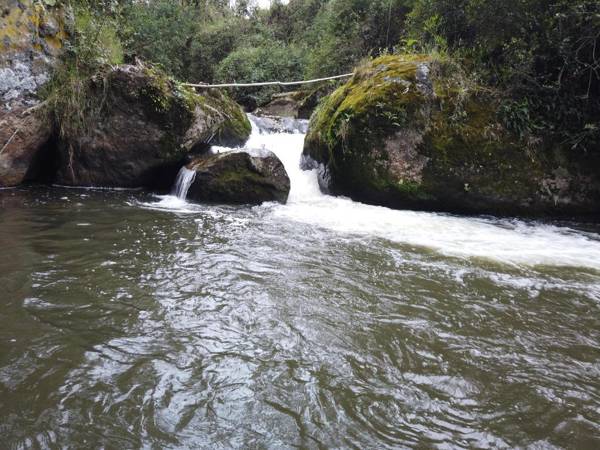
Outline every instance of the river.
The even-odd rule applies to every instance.
[[[600,237],[597,226],[567,222],[543,222],[390,210],[323,195],[318,189],[316,174],[298,169],[304,134],[262,132],[256,123],[248,147],[265,147],[278,153],[290,175],[292,188],[288,205],[268,204],[259,207],[196,205],[173,196],[158,197],[142,191],[32,187],[0,190],[0,449],[42,448],[255,449],[328,448],[384,449],[409,448],[598,448],[600,444]]]

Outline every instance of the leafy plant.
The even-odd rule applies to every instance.
[[[286,46],[270,40],[265,40],[252,47],[242,47],[229,54],[219,65],[216,72],[216,80],[220,82],[240,82],[249,83],[256,82],[301,79],[304,65],[303,54],[302,50],[294,46]],[[271,87],[253,88],[233,91],[233,96],[239,101],[250,106],[263,104],[271,98],[272,94],[279,91],[280,87],[272,86]]]
[[[520,101],[506,101],[500,105],[498,113],[502,122],[507,129],[515,133],[520,137],[524,137],[532,132],[533,129],[538,128],[533,124],[530,112],[530,106],[527,98]]]

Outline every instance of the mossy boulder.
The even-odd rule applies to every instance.
[[[38,163],[44,159],[43,153],[49,149],[47,144],[52,134],[52,127],[39,106],[38,90],[49,80],[51,73],[61,54],[72,24],[72,15],[67,7],[31,0],[5,0],[0,7],[0,187],[15,186],[34,176],[40,167]]]
[[[507,129],[498,114],[501,98],[466,84],[465,80],[447,68],[440,61],[424,55],[383,56],[358,69],[354,77],[326,99],[312,116],[305,144],[303,164],[307,168],[319,168],[321,185],[333,193],[346,195],[363,202],[401,208],[458,212],[530,215],[593,214],[600,212],[600,163],[595,156],[576,152],[553,141],[552,137],[519,136]]]
[[[72,13],[70,9],[62,5],[52,5],[47,2],[31,0],[4,0],[0,9],[0,98],[6,102],[4,107],[16,100],[23,100],[23,97],[35,97],[37,88],[47,80],[52,67],[62,52],[69,35],[73,20]]]
[[[225,95],[218,92],[207,91],[201,95],[175,81],[156,68],[139,63],[135,65],[121,65],[97,75],[85,85],[84,102],[80,113],[67,123],[58,124],[62,131],[59,141],[59,166],[55,182],[60,184],[83,186],[136,187],[145,186],[154,187],[164,179],[172,181],[172,173],[190,154],[201,153],[211,144],[230,145],[242,145],[250,135],[251,127],[249,121],[239,106]]]
[[[272,152],[265,150],[246,150],[229,152],[203,156],[188,164],[187,168],[196,172],[195,179],[188,191],[187,198],[194,201],[216,203],[239,204],[251,204],[256,205],[265,202],[275,202],[286,203],[290,189],[290,179],[281,161]]]

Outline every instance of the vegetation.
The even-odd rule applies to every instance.
[[[497,114],[507,128],[524,138],[551,133],[561,142],[583,152],[598,148],[600,137],[600,3],[595,0],[479,0],[290,0],[286,4],[273,0],[269,9],[259,9],[250,1],[239,1],[233,8],[228,0],[150,0],[142,2],[130,0],[59,0],[74,5],[77,19],[75,39],[64,67],[58,74],[55,84],[70,94],[53,96],[59,110],[72,114],[82,99],[77,97],[81,81],[100,66],[138,58],[158,65],[176,78],[193,82],[245,82],[299,79],[339,74],[359,65],[363,59],[391,53],[447,55],[463,73],[469,73],[469,83],[494,91],[503,98]],[[237,100],[251,107],[268,101],[276,88],[231,91]]]
[[[589,214],[597,209],[598,190],[597,175],[599,155],[575,152],[544,134],[533,141],[523,128],[513,129],[502,123],[508,111],[501,109],[505,98],[495,90],[478,85],[459,71],[456,62],[444,55],[411,55],[384,55],[360,66],[351,80],[324,100],[313,115],[304,147],[304,155],[310,157],[305,163],[315,167],[315,162],[321,164],[320,171],[331,191],[364,202],[394,207],[467,212],[534,215],[539,214]],[[521,105],[509,107],[515,126],[523,120]]]
[[[600,143],[600,128],[597,124],[600,116],[600,54],[598,50],[600,35],[600,2],[593,0],[505,0],[501,2],[489,0],[417,0],[408,20],[408,36],[413,36],[423,49],[428,45],[453,54],[471,70],[483,84],[501,90],[505,95],[505,102],[501,109],[506,125],[521,134],[552,133],[561,141],[574,147],[586,150],[597,148]]]
[[[117,24],[116,20],[103,15],[101,10],[88,7],[84,4],[75,4],[73,8],[74,16],[74,24],[71,38],[66,48],[63,64],[58,67],[52,80],[46,85],[42,95],[45,99],[52,119],[58,126],[61,134],[82,135],[86,133],[95,115],[99,114],[103,102],[101,98],[89,95],[91,77],[107,66],[123,63],[123,48],[117,33]]]

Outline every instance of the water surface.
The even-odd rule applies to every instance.
[[[547,223],[386,210],[320,194],[314,173],[297,169],[303,134],[260,134],[256,126],[249,146],[272,148],[283,159],[293,181],[289,205],[238,207],[191,204],[171,196],[155,197],[145,192],[35,188],[0,190],[0,448],[358,448],[598,448],[600,444],[600,238],[595,227],[574,223]]]

